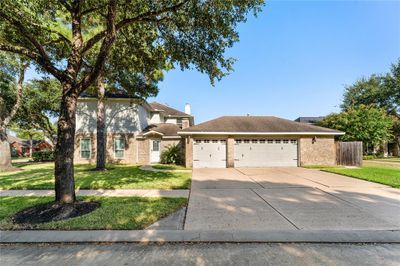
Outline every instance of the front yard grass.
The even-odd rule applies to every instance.
[[[371,162],[364,162],[362,168],[356,168],[334,167],[318,167],[323,171],[339,174],[351,177],[369,181],[386,185],[396,188],[400,188],[400,166],[380,164]]]
[[[78,200],[92,200],[100,202],[101,206],[93,212],[80,216],[61,221],[38,224],[33,225],[32,229],[57,230],[99,230],[103,229],[124,230],[138,230],[143,229],[160,219],[172,213],[187,204],[187,198],[155,198],[133,197],[78,197]],[[0,230],[10,230],[27,229],[19,225],[13,223],[10,217],[17,212],[36,205],[48,203],[55,199],[52,197],[0,197]]]
[[[111,164],[106,166],[113,170],[101,171],[91,171],[96,166],[87,164],[75,165],[75,187],[81,189],[186,189],[190,187],[191,177],[191,173],[187,172],[182,173],[174,172],[161,172],[147,171],[139,169],[140,165],[121,165]],[[0,173],[0,189],[54,189],[54,163],[40,163],[38,164],[22,164],[18,166],[22,171]]]

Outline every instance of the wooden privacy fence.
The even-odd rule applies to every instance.
[[[355,142],[337,142],[336,145],[336,157],[337,163],[338,165],[351,166],[360,166],[362,165],[363,153],[363,147],[362,142],[358,141],[353,141]]]

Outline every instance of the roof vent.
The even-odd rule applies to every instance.
[[[248,113],[245,115],[248,117],[251,115]]]

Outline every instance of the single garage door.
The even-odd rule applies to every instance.
[[[235,160],[235,167],[262,167],[285,166],[297,166],[298,152],[297,139],[236,139],[234,156]]]
[[[194,140],[193,147],[193,168],[226,168],[226,140]]]

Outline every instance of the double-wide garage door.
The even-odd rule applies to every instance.
[[[285,166],[297,166],[297,140],[283,139],[255,139],[251,140],[245,139],[239,139],[235,141],[234,151],[235,167],[262,167]]]
[[[262,167],[285,166],[297,166],[298,154],[298,147],[296,139],[236,139],[234,147],[234,167]],[[226,166],[227,157],[226,140],[216,140],[209,139],[205,140],[195,140],[193,146],[193,168],[225,168]]]

